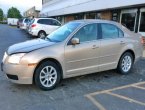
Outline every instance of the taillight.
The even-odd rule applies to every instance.
[[[36,27],[36,24],[32,24],[31,27],[32,28]]]

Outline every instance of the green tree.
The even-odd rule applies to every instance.
[[[4,13],[3,15],[3,11],[0,7],[0,21],[3,21]]]
[[[13,7],[9,8],[7,15],[7,18],[21,18],[23,16],[19,13],[21,12],[17,9],[18,8]]]

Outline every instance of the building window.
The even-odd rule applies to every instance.
[[[96,13],[87,13],[86,15],[86,19],[96,19]]]
[[[53,17],[56,19],[60,22],[62,23],[63,22],[63,18],[59,16],[57,17]]]
[[[97,13],[96,15],[96,19],[101,19],[101,13]]]
[[[101,12],[101,19],[107,20],[111,20],[112,19],[112,15],[111,11],[105,11]]]
[[[122,17],[121,21],[122,25],[126,26],[126,27],[132,31],[134,31],[135,26],[136,14],[137,13],[122,13]]]
[[[120,16],[120,10],[113,10],[112,13],[112,20],[118,22],[119,22],[120,18],[119,20]]]
[[[70,16],[66,16],[65,19],[65,23],[66,23],[70,21],[74,20],[74,16],[72,15]]]
[[[74,15],[74,19],[76,20],[79,20],[84,19],[84,15],[82,14],[76,14],[78,15]]]

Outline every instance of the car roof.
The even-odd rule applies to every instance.
[[[51,19],[55,20],[57,19],[51,18],[33,18],[36,19]]]
[[[122,28],[122,25],[120,23],[113,21],[109,20],[95,19],[85,19],[83,20],[77,20],[71,21],[69,22],[74,22],[83,24],[92,23],[106,23],[115,25]]]

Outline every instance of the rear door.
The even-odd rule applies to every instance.
[[[42,30],[46,32],[46,34],[48,30],[46,29],[48,28],[47,23],[47,19],[40,19],[36,22],[38,23],[37,29],[38,27],[39,31]]]
[[[104,23],[100,24],[100,27],[102,31],[102,36],[100,50],[100,66],[99,70],[102,71],[112,69],[114,69],[118,62],[118,58],[120,57],[120,54],[126,42],[125,43],[125,38],[123,37],[124,35],[123,31],[122,31],[116,26],[112,24],[111,24]]]

